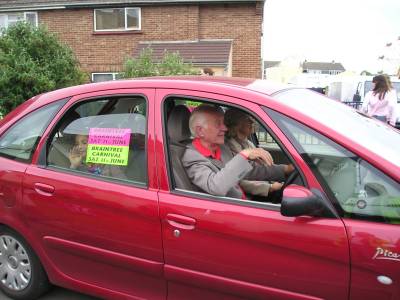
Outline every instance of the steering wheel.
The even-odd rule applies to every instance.
[[[282,193],[286,187],[294,182],[300,174],[298,170],[295,167],[294,169],[287,177],[281,189]]]
[[[297,179],[300,174],[298,170],[295,167],[294,169],[287,177],[281,189],[277,191],[271,192],[268,196],[268,197],[272,203],[280,203],[282,200],[283,194],[283,190],[289,185],[293,183]]]

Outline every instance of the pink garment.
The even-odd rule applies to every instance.
[[[379,98],[379,94],[374,95],[372,91],[368,92],[365,97],[362,109],[364,113],[366,113],[370,116],[384,116],[391,125],[394,126],[396,122],[396,112],[395,112],[397,100],[397,96],[396,91],[393,89],[386,93],[385,97],[381,101]]]

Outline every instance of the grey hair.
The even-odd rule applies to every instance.
[[[216,106],[211,105],[207,104],[201,104],[201,105],[195,108],[191,114],[189,121],[189,126],[192,136],[196,137],[196,135],[195,130],[196,126],[206,127],[208,124],[206,123],[206,119],[205,115],[208,114],[212,114],[223,115],[224,113],[222,109]]]

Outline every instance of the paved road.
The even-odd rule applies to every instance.
[[[38,299],[41,300],[101,300],[98,298],[96,298],[85,295],[68,290],[57,287],[53,287],[49,292],[40,298]],[[4,295],[1,291],[0,293],[0,299],[3,300],[12,300]]]

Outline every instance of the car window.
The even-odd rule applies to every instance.
[[[284,153],[276,141],[271,134],[267,131],[265,127],[262,126],[258,123],[256,123],[254,129],[255,137],[252,141],[260,147],[261,147],[270,152],[274,152],[276,153],[275,158],[276,161],[285,161],[285,156],[281,156],[285,154]]]
[[[230,189],[225,194],[211,188],[207,190],[198,178],[203,177],[193,173],[200,169],[206,172],[210,170],[204,170],[200,165],[205,165],[215,172],[219,169],[224,169],[222,165],[230,161],[222,157],[218,162],[208,156],[210,164],[205,162],[192,163],[187,155],[184,159],[186,150],[193,147],[194,136],[189,127],[189,119],[194,110],[201,105],[213,106],[224,114],[224,122],[227,129],[224,146],[232,153],[232,157],[245,148],[262,147],[272,155],[275,164],[290,164],[290,159],[268,131],[257,119],[248,112],[239,108],[214,102],[208,99],[192,99],[172,97],[164,101],[165,125],[167,135],[169,160],[171,185],[174,189],[201,193],[222,198],[236,198],[242,200],[246,199],[246,203],[257,203],[264,202],[279,204],[281,199],[280,188],[284,178],[279,181],[275,179],[261,178],[262,170],[258,179],[252,172],[253,180],[241,180],[237,186],[243,191],[236,193]],[[239,139],[238,134],[234,135],[239,131],[241,136],[245,133],[244,139]],[[302,179],[298,176],[297,183],[303,185]],[[221,176],[212,173],[209,178]],[[256,163],[252,163],[254,168],[261,167]],[[215,183],[209,183],[210,188]],[[239,129],[242,125],[244,129]]]
[[[64,115],[56,126],[48,145],[47,165],[89,175],[105,178],[133,182],[142,185],[147,183],[146,144],[146,99],[140,96],[131,97],[114,97],[82,102],[73,107]]]
[[[293,143],[303,158],[326,189],[328,194],[334,199],[337,207],[344,217],[362,219],[396,224],[400,224],[400,188],[399,184],[364,160],[331,140],[308,127],[279,113],[273,111],[269,111],[270,115],[278,124]]]
[[[57,112],[65,102],[63,101],[58,101],[52,104],[47,105],[27,115],[17,122],[0,137],[0,155],[9,158],[24,162],[30,162],[37,145],[44,131]]]
[[[400,135],[398,131],[375,119],[361,113],[337,101],[328,98],[318,93],[303,89],[288,89],[280,92],[274,95],[275,99],[288,106],[326,126],[336,131],[340,134],[375,153],[384,157],[395,165],[400,166]],[[340,121],[337,120],[340,115]]]

